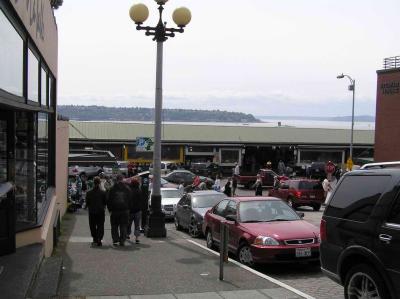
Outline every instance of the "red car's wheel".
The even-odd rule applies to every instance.
[[[239,261],[243,264],[249,266],[254,266],[254,262],[250,247],[247,243],[241,243],[243,244],[239,247],[238,254]]]

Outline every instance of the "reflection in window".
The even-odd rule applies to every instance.
[[[0,81],[0,88],[18,96],[23,96],[23,41],[22,39],[0,9]]]
[[[48,185],[48,115],[44,113],[38,113],[38,130],[37,137],[38,135],[37,152],[37,199],[37,209],[39,213],[40,213],[44,203],[46,200],[46,193]]]
[[[39,79],[38,75],[39,67],[39,62],[37,58],[29,48],[28,51],[28,99],[32,101],[38,102],[39,100],[38,96],[39,86]]]
[[[36,186],[35,182],[36,180],[35,155],[36,151],[35,128],[34,113],[16,112],[16,136],[15,176],[15,183],[16,187],[15,194],[16,216],[17,224],[17,230],[25,228],[35,224],[37,220],[36,215],[36,200],[35,202]]]
[[[41,103],[43,106],[47,106],[48,105],[47,94],[47,74],[46,72],[42,67],[41,72]]]

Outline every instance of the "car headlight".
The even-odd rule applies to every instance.
[[[259,245],[272,246],[276,246],[280,245],[278,241],[275,239],[271,237],[265,236],[258,236],[254,241],[253,245]]]

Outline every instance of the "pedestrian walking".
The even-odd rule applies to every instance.
[[[105,211],[106,201],[106,192],[101,189],[100,186],[101,182],[100,178],[96,176],[93,181],[94,186],[91,190],[87,192],[86,197],[86,202],[89,213],[89,225],[91,233],[93,240],[92,245],[102,246],[102,241],[104,234]]]
[[[232,196],[236,196],[236,192],[238,183],[238,177],[235,173],[232,178]]]
[[[277,168],[279,176],[280,175],[284,175],[285,173],[286,168],[284,162],[281,160],[279,160]]]
[[[127,230],[127,239],[129,239],[132,232],[132,223],[134,226],[134,234],[136,243],[140,243],[139,239],[141,222],[142,210],[143,203],[141,202],[146,199],[144,199],[141,192],[140,187],[139,181],[133,178],[130,185],[131,189],[130,206],[130,213],[129,222]]]
[[[227,195],[229,197],[231,197],[232,193],[230,192],[232,192],[231,187],[231,181],[229,178],[228,180],[224,187],[223,193]]]
[[[221,190],[221,183],[220,176],[221,175],[217,174],[213,187],[214,190],[220,192]]]
[[[258,173],[257,178],[256,182],[253,184],[252,188],[255,188],[255,196],[262,196],[262,190],[263,192],[262,185],[262,181],[260,176]]]
[[[235,164],[235,165],[233,173],[233,175],[239,176],[240,174],[240,167],[237,161]]]
[[[143,232],[147,224],[148,209],[149,209],[148,205],[149,195],[149,179],[145,177],[143,177],[141,181],[140,189],[142,194],[142,196],[144,199],[142,203],[142,207],[141,212],[142,210],[141,221],[141,231]]]
[[[117,175],[116,184],[111,188],[109,192],[109,196],[107,206],[110,212],[111,232],[113,241],[113,245],[117,245],[124,246],[127,234],[127,228],[129,221],[129,206],[130,198],[131,194],[130,189],[123,181],[124,177],[121,174]]]
[[[322,182],[322,186],[325,192],[325,196],[326,196],[325,200],[324,205],[327,205],[329,201],[335,187],[336,187],[337,181],[336,177],[332,174],[328,174],[326,179]]]

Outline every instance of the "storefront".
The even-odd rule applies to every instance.
[[[49,1],[14,1],[0,1],[0,158],[0,191],[0,215],[0,255],[11,253],[19,246],[18,234],[29,231],[42,226],[51,202],[55,195],[55,165],[56,101],[57,47],[57,30],[52,9]],[[9,190],[5,187],[10,185],[14,186]],[[25,242],[21,239],[20,244]]]

